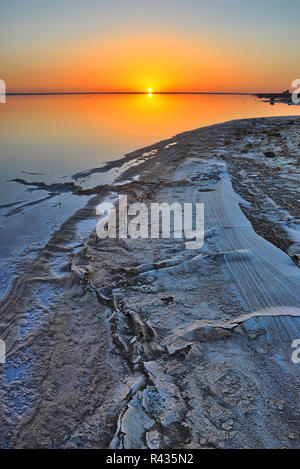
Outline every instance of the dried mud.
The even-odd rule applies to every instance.
[[[300,338],[300,195],[299,185],[300,163],[300,117],[241,120],[191,131],[132,153],[116,164],[128,167],[114,184],[85,189],[74,183],[52,185],[48,188],[42,183],[29,183],[35,189],[93,195],[88,203],[64,223],[21,274],[15,278],[0,305],[0,337],[7,343],[7,362],[0,365],[0,447],[9,448],[299,448],[299,366],[291,360],[292,340]],[[83,223],[96,221],[96,206],[107,198],[126,193],[129,202],[203,202],[205,206],[205,243],[200,250],[186,250],[185,239],[98,239],[94,228],[87,239],[78,241],[78,231]],[[130,160],[140,163],[130,166]]]

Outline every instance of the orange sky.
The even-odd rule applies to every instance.
[[[299,28],[294,26],[296,14],[283,16],[285,2],[272,0],[272,9],[267,10],[268,0],[263,4],[257,0],[248,3],[235,0],[213,0],[209,3],[203,0],[181,2],[168,0],[163,4],[155,2],[109,2],[89,0],[62,0],[58,3],[37,3],[32,0],[22,1],[12,0],[7,2],[3,14],[5,27],[0,30],[1,76],[6,82],[8,91],[68,91],[78,90],[113,91],[144,91],[151,87],[155,91],[214,91],[237,92],[274,91],[286,89],[297,76],[297,40]],[[294,7],[299,9],[299,3],[292,1]]]
[[[61,44],[52,41],[48,43],[34,44],[20,54],[16,51],[10,57],[6,57],[4,74],[9,90],[90,90],[113,91],[144,91],[151,87],[155,91],[254,91],[268,88],[268,82],[272,82],[273,88],[284,82],[285,69],[274,74],[273,67],[266,70],[260,62],[254,51],[248,50],[247,56],[243,56],[243,49],[228,43],[221,44],[216,40],[204,38],[200,39],[176,36],[172,33],[149,36],[138,33],[133,36],[127,35],[108,37],[105,41],[95,38],[90,40]]]

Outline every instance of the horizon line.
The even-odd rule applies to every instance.
[[[171,94],[180,95],[178,94],[187,95],[255,95],[263,93],[249,92],[219,92],[197,91],[138,91],[15,91],[11,92],[7,92],[6,95],[9,96],[23,96],[27,95],[31,96],[46,95],[137,95],[160,94],[173,95]]]

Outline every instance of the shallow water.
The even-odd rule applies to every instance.
[[[107,95],[87,96],[8,96],[6,105],[0,105],[1,173],[3,179],[9,177],[18,177],[22,171],[60,176],[93,167],[103,162],[119,158],[125,153],[170,137],[184,131],[229,120],[251,117],[272,116],[299,114],[299,107],[282,104],[270,105],[250,96],[234,95],[151,95],[127,95],[123,96]]]

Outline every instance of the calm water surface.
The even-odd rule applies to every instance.
[[[99,163],[122,157],[125,153],[169,137],[180,132],[233,119],[252,117],[290,115],[300,113],[299,107],[282,104],[270,105],[250,96],[190,95],[131,95],[119,96],[107,95],[97,96],[50,96],[18,97],[8,96],[6,104],[0,104],[0,165],[2,181],[7,178],[19,176],[22,171],[61,175],[69,174],[95,166]]]

